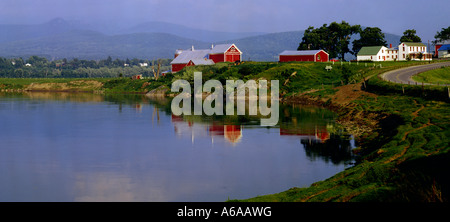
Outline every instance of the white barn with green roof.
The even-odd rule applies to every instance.
[[[357,60],[360,61],[386,61],[386,53],[388,49],[387,47],[383,46],[367,46],[361,48],[357,55]]]

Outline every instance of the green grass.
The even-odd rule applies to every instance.
[[[421,73],[417,75],[413,76],[413,80],[420,82],[428,83],[441,84],[450,84],[450,67],[441,67],[441,68]]]

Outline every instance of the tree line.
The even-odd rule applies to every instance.
[[[356,55],[363,46],[387,46],[385,39],[385,35],[379,27],[367,27],[363,29],[360,25],[351,25],[343,20],[341,23],[333,22],[330,24],[325,24],[318,28],[311,26],[306,30],[297,50],[317,50],[321,49],[326,51],[330,54],[330,58],[338,58],[345,61],[345,54],[350,53]],[[400,42],[422,42],[421,38],[416,34],[416,30],[412,29],[407,29],[400,38]],[[444,28],[439,32],[435,35],[435,42],[449,40],[450,38],[450,27],[448,28]],[[350,49],[350,41],[352,36],[357,34],[361,37],[352,41],[352,49]]]
[[[170,69],[170,65],[171,59],[146,60],[134,58],[132,59],[113,59],[109,56],[108,58],[101,60],[86,60],[75,58],[69,60],[65,58],[64,59],[49,61],[46,57],[32,56],[26,59],[21,58],[6,58],[0,57],[0,77],[19,78],[83,78],[106,77],[127,77],[135,75],[142,75],[145,77],[153,77],[157,71],[164,71]]]

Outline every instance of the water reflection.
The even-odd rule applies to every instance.
[[[196,137],[211,137],[211,143],[214,143],[214,138],[223,138],[227,140],[230,144],[235,145],[241,141],[242,135],[242,125],[225,125],[220,122],[214,121],[210,123],[205,123],[197,124],[190,120],[184,120],[182,116],[177,116],[172,114],[171,119],[175,132],[177,136],[190,135],[192,139],[192,143],[194,143]]]
[[[78,93],[23,93],[19,94],[0,94],[0,141],[0,201],[223,201],[229,198],[245,198],[284,191],[292,187],[302,187],[327,178],[344,169],[351,159],[351,139],[334,121],[335,115],[328,110],[318,107],[290,106],[280,106],[280,123],[273,127],[259,127],[259,117],[245,116],[173,116],[170,109],[170,100],[164,99],[155,100],[141,95],[101,95]]]
[[[352,147],[351,140],[351,136],[346,134],[334,121],[335,114],[327,109],[313,106],[280,105],[282,115],[281,115],[279,124],[273,128],[278,130],[280,136],[293,137],[298,139],[305,147],[308,153],[312,152],[320,147],[325,147],[333,153],[333,149],[339,149],[347,155],[340,155],[346,160],[351,157],[351,151]],[[240,142],[243,136],[243,132],[246,129],[258,128],[258,122],[257,117],[241,116],[223,117],[187,116],[177,116],[171,113],[171,120],[177,135],[190,135],[194,139],[195,137],[208,136],[212,138],[217,137],[224,137],[231,144],[235,144]],[[339,163],[341,158],[336,157],[335,160]],[[328,156],[326,152],[317,152]],[[242,123],[242,125],[238,125],[234,123]]]

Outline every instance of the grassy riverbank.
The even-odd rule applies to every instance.
[[[0,78],[0,91],[48,91],[71,92],[87,92],[110,93],[145,93],[163,84],[169,84],[168,82],[162,81],[157,81],[145,79],[135,80],[128,78]]]
[[[278,202],[311,201],[315,202],[336,201],[448,201],[450,182],[447,177],[450,166],[449,140],[450,136],[450,105],[444,94],[439,101],[429,96],[429,92],[446,93],[444,89],[437,88],[429,89],[418,86],[403,87],[397,84],[383,82],[376,76],[390,70],[422,63],[418,62],[348,63],[270,63],[246,62],[240,65],[224,63],[211,66],[189,67],[181,72],[154,80],[132,80],[128,78],[98,79],[0,79],[0,90],[48,90],[87,91],[109,93],[144,93],[157,89],[168,89],[174,79],[185,79],[192,82],[194,71],[202,71],[203,80],[216,79],[225,84],[226,79],[241,79],[245,81],[251,79],[279,79],[282,102],[317,104],[325,106],[337,112],[339,116],[338,120],[349,132],[355,136],[359,146],[355,151],[359,157],[356,165],[326,180],[315,183],[305,188],[295,188],[276,194],[261,196],[245,200],[230,200],[234,201],[269,201]],[[330,64],[333,68],[328,71],[324,68]],[[85,86],[78,88],[77,84]]]
[[[361,126],[367,126],[372,129],[364,132],[357,137],[360,146],[355,151],[361,155],[356,165],[324,181],[317,182],[306,188],[294,188],[281,193],[252,198],[244,201],[286,201],[292,202],[356,201],[406,201],[433,202],[448,201],[449,195],[450,181],[448,177],[450,166],[449,144],[450,128],[450,106],[448,102],[426,100],[419,97],[413,97],[394,94],[383,95],[379,92],[370,90],[371,85],[381,84],[378,79],[370,79],[367,91],[359,91],[361,96],[339,106],[337,110],[342,121],[348,120]],[[349,87],[357,91],[356,87],[347,86],[340,89],[335,95],[331,95],[330,98],[340,97],[338,93],[347,91]]]

